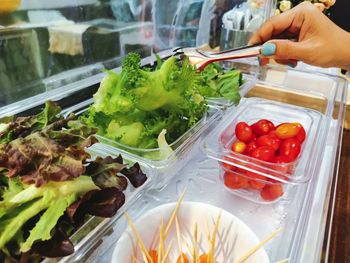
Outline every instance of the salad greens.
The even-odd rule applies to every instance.
[[[68,255],[74,252],[74,247],[67,236],[83,223],[87,215],[93,215],[105,217],[112,217],[125,202],[125,196],[123,192],[128,187],[128,180],[135,188],[140,186],[148,179],[137,163],[130,167],[124,164],[121,156],[115,158],[109,157],[92,160],[90,154],[85,151],[85,147],[91,146],[97,141],[92,135],[96,132],[95,128],[89,127],[72,115],[65,119],[57,114],[62,110],[52,102],[47,102],[43,111],[34,116],[3,119],[0,134],[0,262],[9,259],[19,260],[26,254],[56,257]]]
[[[176,57],[171,57],[164,61],[158,58],[157,66],[153,69],[141,67],[139,54],[129,53],[124,60],[121,72],[108,71],[101,83],[98,91],[94,96],[94,102],[82,119],[88,125],[99,129],[99,134],[128,146],[146,149],[161,147],[160,159],[170,152],[168,146],[188,130],[203,117],[208,108],[206,97],[222,97],[230,100],[235,104],[239,102],[239,87],[242,83],[242,74],[237,70],[224,72],[219,64],[210,65],[199,74],[186,58],[179,62]]]
[[[201,95],[207,98],[212,98],[221,97],[228,100],[233,102],[236,106],[240,100],[239,88],[243,83],[242,73],[239,70],[235,69],[228,71],[224,71],[221,65],[217,63],[213,63],[208,65],[205,69],[200,72],[201,78],[200,77],[198,88]]]

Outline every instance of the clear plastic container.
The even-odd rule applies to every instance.
[[[210,98],[206,98],[208,102],[208,104],[214,107],[217,107],[224,111],[235,106],[233,102],[230,100],[226,99],[222,97],[208,97]],[[252,87],[253,87],[256,81],[256,77],[247,75],[248,74],[243,74],[243,78],[244,82],[239,88],[241,97],[245,94],[246,90],[248,90]]]
[[[155,206],[170,202],[176,202],[182,192],[186,190],[185,200],[203,202],[220,207],[235,215],[249,226],[261,240],[277,228],[282,227],[282,232],[265,246],[271,262],[289,258],[289,262],[293,263],[306,262],[320,262],[320,258],[328,215],[332,216],[330,196],[334,194],[337,177],[338,158],[341,142],[347,90],[347,83],[345,79],[340,77],[312,72],[302,72],[281,67],[270,66],[259,69],[257,84],[241,93],[247,98],[254,97],[288,105],[292,105],[315,110],[323,115],[321,132],[326,135],[315,154],[315,158],[309,181],[304,183],[288,184],[289,188],[278,202],[263,205],[245,199],[224,190],[219,178],[220,167],[218,161],[209,158],[199,151],[199,140],[192,146],[187,158],[192,160],[186,164],[181,162],[176,163],[170,171],[176,178],[163,189],[152,189],[127,208],[128,212],[134,220]],[[70,257],[64,258],[61,262],[110,262],[115,243],[128,224],[120,215],[124,209],[120,209],[118,219],[109,221],[101,227],[91,224],[88,232],[94,230],[86,236],[83,242],[76,241],[76,253]],[[66,91],[52,94],[38,98],[34,97],[29,100],[0,111],[0,116],[7,115],[29,109],[40,104],[49,98],[64,98],[71,101],[77,98]],[[252,64],[242,64],[232,63],[234,67],[255,74],[256,70]],[[114,147],[98,145],[99,149],[105,154],[119,153]],[[150,167],[151,184],[160,173]],[[71,90],[83,89],[82,84],[77,83]],[[124,158],[134,160],[134,156],[123,153]],[[227,111],[222,122],[225,122],[231,111]],[[142,165],[149,166],[137,158]],[[97,84],[103,76],[95,80]],[[218,126],[217,120],[212,126]],[[90,84],[84,82],[84,87]]]
[[[208,131],[213,128],[222,116],[222,111],[216,107],[209,106],[209,108],[201,120],[200,120],[192,127],[170,145],[173,150],[174,151],[160,161],[158,158],[159,148],[149,149],[145,149],[132,147],[107,138],[96,134],[96,137],[102,145],[103,144],[105,148],[105,152],[109,152],[114,153],[116,151],[133,156],[134,159],[147,164],[156,170],[153,186],[157,188],[160,188],[165,186],[179,170],[179,169],[187,163],[194,150],[199,143],[199,138]],[[92,103],[92,99],[74,106],[66,110],[65,113],[67,115],[73,112],[78,116],[88,110],[88,106]]]
[[[291,188],[295,185],[309,181],[312,174],[310,171],[313,168],[315,157],[320,154],[319,147],[325,139],[323,118],[322,114],[318,111],[258,98],[242,99],[239,106],[229,112],[224,120],[203,140],[202,149],[206,152],[208,156],[219,161],[221,169],[220,177],[224,183],[225,177],[230,178],[236,178],[241,181],[242,185],[236,185],[230,186],[226,184],[226,189],[233,193],[259,203],[267,203],[272,202],[262,199],[260,193],[263,187],[273,187],[284,188],[284,192]],[[298,122],[302,124],[307,134],[306,139],[302,145],[302,149],[298,159],[292,162],[282,164],[266,162],[241,154],[231,151],[231,145],[238,139],[234,136],[236,123],[243,121],[250,125],[261,119],[267,119],[271,121],[276,125],[286,122]]]
[[[70,238],[74,245],[75,249],[75,253],[72,254],[63,258],[57,258],[53,259],[49,258],[45,259],[44,262],[77,262],[84,256],[88,257],[89,252],[102,242],[102,237],[109,234],[108,233],[113,225],[114,226],[123,214],[123,212],[127,210],[145,194],[146,190],[150,188],[152,184],[152,179],[154,171],[150,166],[135,159],[131,156],[127,154],[121,154],[125,163],[134,164],[132,163],[139,162],[142,171],[147,175],[148,179],[142,186],[135,188],[129,183],[127,188],[124,192],[125,196],[125,203],[112,218],[104,218],[93,216],[88,219]],[[99,144],[95,144],[87,150],[91,154],[92,158],[99,156],[104,157],[109,156],[116,157],[121,153],[116,151],[112,154],[105,151],[103,145]]]
[[[323,133],[323,140],[317,139],[318,145],[312,155],[312,166],[309,177],[305,183],[298,182],[285,184],[288,188],[279,201],[263,205],[232,194],[224,190],[219,178],[220,168],[218,161],[207,157],[204,153],[198,152],[189,163],[180,170],[172,183],[162,189],[152,189],[143,197],[142,201],[128,210],[133,220],[137,220],[140,216],[154,207],[165,203],[176,202],[183,191],[186,191],[185,201],[205,202],[222,208],[236,216],[248,225],[257,235],[262,240],[277,228],[282,227],[281,233],[264,246],[272,263],[286,259],[291,263],[308,262],[319,262],[328,210],[331,185],[337,177],[337,154],[341,140],[341,134],[346,96],[347,83],[343,78],[322,74],[289,70],[282,68],[269,67],[261,70],[257,84],[245,94],[246,99],[252,96],[286,106],[291,106],[296,109],[305,111],[314,110],[322,116],[319,133]],[[102,262],[110,262],[112,257],[115,244],[105,243],[92,252],[91,261]],[[228,125],[227,121],[231,115],[236,113],[233,111],[227,111],[219,126]],[[120,235],[123,231],[119,226],[112,229],[115,235]],[[274,74],[278,71],[278,77],[272,80],[266,78],[270,74]],[[123,218],[121,225],[128,226]],[[211,135],[203,139],[204,144]],[[299,163],[304,162],[300,158]],[[309,127],[307,132],[311,132]]]

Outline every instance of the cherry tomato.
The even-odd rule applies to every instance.
[[[273,161],[274,157],[274,149],[270,146],[260,146],[252,152],[251,157],[264,161],[269,162]]]
[[[149,256],[151,257],[152,261],[150,262],[147,263],[157,263],[158,261],[158,252],[155,250],[151,249],[149,252]]]
[[[279,152],[280,156],[284,156],[287,161],[290,162],[295,161],[299,155],[301,150],[301,145],[299,141],[295,138],[291,138],[284,140],[281,145]]]
[[[284,156],[277,156],[276,158],[275,156],[274,162],[277,164],[285,164],[289,163],[287,158]],[[278,165],[273,167],[275,167],[275,170],[285,173],[289,173],[289,166],[287,165]]]
[[[209,263],[209,259],[207,254],[203,254],[201,255],[200,255],[199,259],[199,263]]]
[[[299,140],[298,141],[302,144],[305,141],[306,135],[305,129],[303,127],[300,123],[295,123],[298,127],[299,128],[299,132],[297,134],[295,138]]]
[[[238,139],[243,142],[250,142],[254,137],[254,135],[252,129],[247,123],[243,122],[240,122],[236,125],[235,130],[235,134]]]
[[[258,190],[262,189],[265,185],[266,183],[263,181],[266,180],[266,177],[259,174],[253,172],[247,171],[246,175],[252,179],[249,180],[249,184],[252,189],[256,189]],[[256,179],[258,180],[255,180]]]
[[[261,146],[271,146],[276,152],[279,148],[281,143],[281,140],[277,137],[274,135],[273,135],[267,134],[269,135],[264,135],[260,136],[257,140],[258,145]]]
[[[300,129],[300,128],[297,124],[293,123],[283,123],[276,128],[275,132],[277,137],[281,139],[286,139],[295,137],[298,133]]]
[[[187,256],[185,255],[187,254],[182,253],[181,254],[178,258],[176,262],[177,263],[189,263],[189,260]]]
[[[237,142],[233,143],[232,148],[231,146],[232,151],[239,153],[244,153],[246,149],[247,146],[246,143],[245,143],[241,141],[235,141]]]
[[[288,161],[287,161],[286,157],[282,156],[276,156],[273,161],[276,164],[271,166],[271,167],[275,172],[271,172],[270,174],[275,177],[280,178],[284,180],[288,180],[288,177],[282,174],[290,174],[290,165],[288,165]],[[267,178],[270,182],[277,183],[282,183],[279,181],[271,178]]]
[[[219,162],[222,167],[227,170],[232,171],[234,171],[238,168],[233,165],[223,162]],[[228,157],[229,156],[224,156],[224,160],[226,160],[231,162],[234,160]]]
[[[283,188],[281,184],[270,184],[272,185],[267,185],[262,189],[260,194],[263,199],[267,201],[271,201],[275,200],[279,197],[283,195]]]
[[[265,119],[262,119],[255,123],[251,126],[254,133],[255,134],[258,136],[260,136],[268,134],[270,131],[275,129],[275,128],[274,124],[270,121]]]
[[[277,137],[276,134],[276,130],[272,130],[267,134],[272,137]]]
[[[224,183],[228,188],[233,189],[247,188],[249,186],[248,183],[248,179],[235,173],[227,172],[225,172],[224,175]]]
[[[250,156],[253,151],[258,148],[258,144],[256,139],[253,140],[247,144],[246,148],[245,153],[246,154]]]

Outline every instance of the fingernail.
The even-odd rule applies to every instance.
[[[287,65],[292,68],[295,68],[298,64],[298,62],[296,61],[288,61]]]
[[[271,56],[275,54],[276,49],[276,45],[272,43],[265,43],[264,45],[263,43],[262,50],[262,55],[267,56]]]
[[[297,63],[289,62],[286,64],[290,67],[295,68],[297,65]]]
[[[269,58],[267,57],[260,57],[259,55],[258,59],[259,63],[260,66],[264,66],[268,64],[269,62]]]

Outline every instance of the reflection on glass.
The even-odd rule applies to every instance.
[[[220,46],[223,40],[227,42],[232,36],[227,37],[221,33],[223,27],[228,29],[222,17],[231,18],[227,14],[239,6],[244,1],[240,0],[92,0],[62,0],[58,1],[36,0],[21,0],[8,7],[1,4],[0,11],[0,81],[1,85],[0,96],[0,107],[77,81],[99,73],[105,69],[110,69],[118,67],[126,53],[133,51],[137,52],[144,56],[152,55],[152,50],[157,51],[168,49],[177,46],[189,46],[208,45],[212,47]]]

